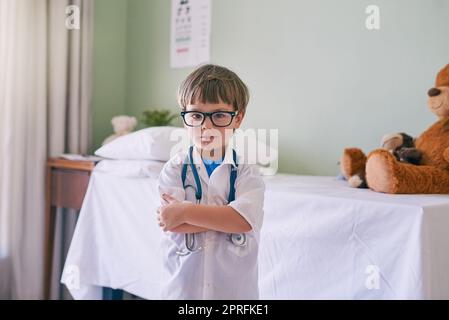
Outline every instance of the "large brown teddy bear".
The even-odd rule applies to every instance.
[[[396,194],[449,194],[449,64],[438,73],[435,87],[428,90],[428,106],[433,113],[438,116],[439,120],[418,137],[415,141],[415,147],[422,154],[418,165],[401,162],[390,152],[384,149],[373,150],[367,157],[359,148],[349,148],[345,150],[341,160],[341,168],[343,176],[348,179],[356,175],[366,177],[367,186],[375,191],[380,192]]]

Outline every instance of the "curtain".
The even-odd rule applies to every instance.
[[[65,153],[87,153],[91,143],[91,65],[92,39],[92,0],[0,0],[0,298],[25,299],[38,299],[43,297],[43,260],[45,180],[45,166],[47,158]],[[70,5],[76,5],[81,11],[80,30],[66,29],[66,8]],[[63,241],[62,236],[68,233],[59,228],[55,242],[60,245]],[[76,214],[68,214],[74,225]]]

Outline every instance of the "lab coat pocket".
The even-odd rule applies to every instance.
[[[250,252],[252,245],[253,239],[246,233],[242,233],[244,234],[228,234],[227,237],[227,247],[229,251],[238,256],[242,257],[246,256]]]

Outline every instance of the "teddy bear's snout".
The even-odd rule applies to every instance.
[[[436,88],[431,88],[428,92],[429,97],[432,97],[440,95],[441,91],[440,89]]]

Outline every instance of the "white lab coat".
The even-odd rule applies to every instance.
[[[241,163],[237,160],[238,164],[237,176],[235,184],[235,200],[228,204],[242,215],[252,227],[251,231],[246,234],[247,241],[245,247],[237,246],[229,240],[229,234],[215,231],[208,231],[195,234],[197,244],[203,248],[185,256],[177,255],[177,251],[186,249],[184,234],[169,232],[165,232],[162,251],[165,276],[162,292],[162,299],[259,299],[258,282],[258,253],[259,237],[263,219],[263,206],[265,186],[258,169],[252,165]],[[196,166],[202,187],[202,204],[215,205],[226,205],[230,188],[230,169],[234,164],[231,147],[227,148],[223,162],[212,173],[209,177],[198,150],[194,146],[193,155],[193,161]],[[184,190],[181,177],[182,163],[186,160],[187,152],[180,152],[166,163],[159,176],[159,193],[167,193],[181,201],[196,202],[194,189],[189,187]],[[187,172],[186,185],[196,186],[190,167]]]

